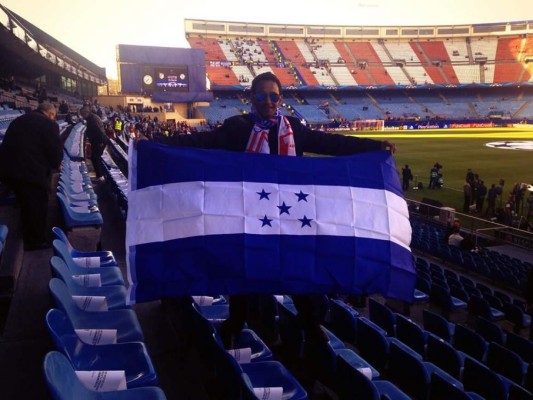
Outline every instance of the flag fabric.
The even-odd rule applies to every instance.
[[[356,294],[380,293],[388,297],[412,302],[415,282],[415,269],[410,249],[411,227],[394,160],[387,151],[335,157],[293,157],[167,146],[142,140],[129,156],[129,189],[126,239],[130,303],[143,302],[178,295],[209,295],[259,293],[282,294],[331,293]]]

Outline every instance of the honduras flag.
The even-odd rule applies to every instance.
[[[414,263],[410,249],[411,227],[394,160],[388,152],[374,152],[340,157],[294,157],[167,146],[147,141],[140,141],[137,150],[130,150],[128,211],[126,240],[131,303],[149,301],[169,296],[261,293],[298,294],[322,293],[365,294],[376,293],[411,302],[413,298],[415,279]]]

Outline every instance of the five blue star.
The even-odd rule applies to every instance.
[[[290,215],[289,210],[293,206],[287,206],[284,201],[283,204],[280,206],[276,206],[278,207],[280,211],[280,215],[284,213]]]
[[[306,202],[307,202],[307,196],[310,194],[304,194],[300,189],[300,193],[295,193],[295,194],[298,198],[298,202],[302,200]]]
[[[259,200],[263,199],[264,198],[268,200],[269,200],[269,197],[268,196],[272,193],[268,192],[265,192],[265,191],[263,188],[261,192],[255,192],[260,196]]]
[[[266,213],[264,217],[265,218],[259,219],[262,223],[262,227],[264,227],[266,225],[270,226],[271,228],[272,224],[271,226],[272,219],[267,218]]]
[[[313,221],[313,219],[309,219],[304,215],[305,216],[301,219],[297,219],[301,222],[302,222],[301,228],[305,227],[303,226],[307,226],[311,227],[311,221]]]

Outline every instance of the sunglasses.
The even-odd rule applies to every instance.
[[[269,97],[271,102],[273,103],[277,103],[279,101],[280,97],[281,96],[277,93],[273,92],[267,93],[263,92],[259,92],[254,95],[255,100],[258,102],[263,102],[266,100],[267,96]]]

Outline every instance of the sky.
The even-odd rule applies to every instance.
[[[184,31],[184,19],[191,19],[262,23],[313,25],[370,26],[390,26],[466,24],[533,20],[533,0],[292,0],[272,0],[259,2],[235,0],[93,0],[89,2],[80,0],[57,0],[51,1],[25,0],[0,0],[1,4],[13,11],[97,65],[105,68],[108,78],[116,78],[116,45],[121,44],[189,48]]]

